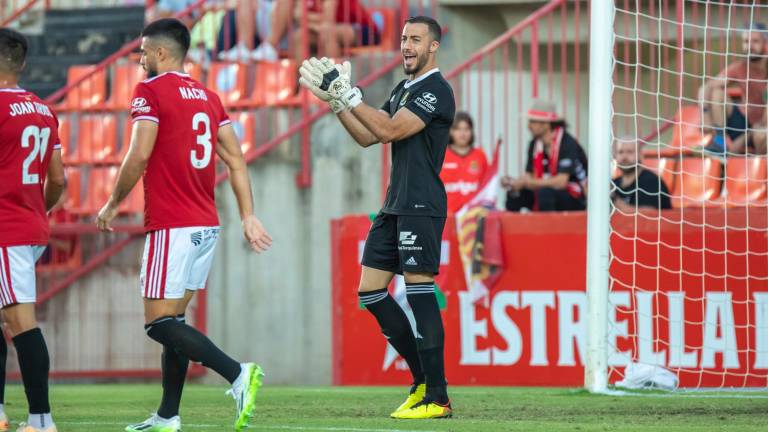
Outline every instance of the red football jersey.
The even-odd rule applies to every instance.
[[[449,213],[454,213],[470,200],[477,191],[484,176],[487,168],[487,159],[483,151],[478,148],[474,148],[467,154],[462,156],[452,150],[450,146],[446,152],[445,158],[440,176],[444,183],[447,196],[447,208]]]
[[[177,227],[198,226],[215,226],[219,224],[214,198],[215,162],[218,128],[231,122],[218,96],[197,81],[182,73],[168,72],[146,80],[136,85],[131,104],[131,115],[134,122],[142,120],[158,123],[158,135],[144,174],[145,217],[144,222],[146,231]]]
[[[44,198],[44,185],[52,153],[61,147],[58,135],[58,121],[52,110],[35,95],[20,88],[0,88],[0,247],[23,245],[47,245],[49,236],[49,227]]]

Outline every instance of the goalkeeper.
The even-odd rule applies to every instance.
[[[444,328],[434,290],[434,277],[439,271],[441,238],[447,214],[446,192],[439,175],[443,162],[455,111],[453,91],[436,66],[436,56],[440,45],[441,28],[433,18],[420,16],[407,19],[402,33],[401,44],[404,71],[408,78],[397,85],[386,102],[378,109],[363,103],[360,89],[352,86],[349,61],[337,66],[327,58],[306,60],[300,69],[300,82],[322,100],[327,101],[345,128],[360,146],[368,147],[377,143],[391,143],[392,168],[389,187],[383,207],[373,222],[364,247],[359,295],[361,303],[373,314],[389,342],[407,362],[413,377],[413,385],[405,402],[390,415],[394,418],[415,419],[450,417],[452,412],[446,386],[444,362]],[[404,312],[388,292],[387,288],[395,273],[404,274],[408,302],[415,316],[417,336],[413,334],[410,324]]]

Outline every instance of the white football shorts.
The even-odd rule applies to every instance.
[[[0,247],[0,307],[23,303],[36,303],[36,284],[35,263],[45,251],[46,246],[28,245]]]
[[[186,290],[196,290],[204,288],[212,263],[220,228],[199,226],[163,229],[147,233],[143,255],[140,276],[140,284],[142,296],[149,299],[182,299]]]

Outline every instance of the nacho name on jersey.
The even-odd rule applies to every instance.
[[[37,114],[46,116],[53,117],[53,115],[48,106],[37,102],[26,101],[22,102],[11,103],[9,106],[9,115],[13,117],[21,115]]]
[[[191,87],[178,87],[178,89],[182,99],[187,100],[199,100],[208,101],[207,95],[204,89],[200,89]],[[131,114],[140,113],[149,113],[152,109],[145,98],[141,97],[135,97],[131,104]]]

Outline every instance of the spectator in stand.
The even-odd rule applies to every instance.
[[[638,142],[633,138],[620,138],[615,141],[614,148],[614,159],[621,174],[613,179],[612,191],[612,200],[616,208],[623,213],[633,213],[640,208],[658,210],[671,208],[670,194],[666,184],[653,172],[643,167],[642,143]]]
[[[764,24],[755,23],[742,33],[742,48],[745,54],[743,58],[730,64],[715,77],[706,81],[700,92],[703,115],[702,122],[705,127],[713,130],[714,138],[708,149],[713,152],[722,153],[726,150],[735,153],[744,153],[748,150],[761,155],[766,154],[766,146],[768,138],[766,131],[766,91],[768,83],[768,30]],[[729,97],[729,93],[741,94],[738,99]]]
[[[304,0],[304,2],[293,0],[274,0],[267,34],[261,43],[255,50],[251,51],[247,43],[253,39],[254,23],[252,9],[256,0],[243,0],[238,3],[238,46],[223,54],[222,58],[226,59],[275,61],[278,57],[277,48],[293,23],[293,30],[290,43],[294,50],[294,58],[298,61],[304,59],[302,32],[300,25],[306,3],[310,55],[320,52],[325,57],[339,57],[342,53],[341,47],[364,46],[378,44],[380,40],[380,33],[369,14],[358,0]]]
[[[146,22],[152,22],[164,18],[169,18],[173,17],[178,13],[186,9],[195,3],[195,0],[159,0],[154,4],[146,9]],[[194,18],[188,15],[180,18],[189,28],[194,24]]]
[[[486,172],[488,163],[486,156],[482,149],[474,147],[474,139],[473,120],[467,112],[457,112],[450,132],[450,140],[440,176],[444,183],[447,195],[447,205],[449,213],[455,213],[472,198],[477,191]]]
[[[251,61],[274,61],[278,60],[277,48],[282,38],[284,30],[278,30],[278,34],[273,45],[268,42],[272,33],[271,28],[276,13],[280,13],[279,6],[280,0],[238,0],[236,4],[236,9],[228,11],[219,38],[219,47],[227,50],[220,51],[219,58],[228,61],[246,62]]]
[[[529,144],[525,173],[516,179],[506,176],[501,179],[502,186],[508,190],[506,204],[507,211],[520,211],[524,209],[538,211],[552,211],[585,210],[586,203],[587,158],[580,144],[566,131],[567,123],[557,114],[555,104],[536,99],[528,113],[528,128],[533,137]]]

